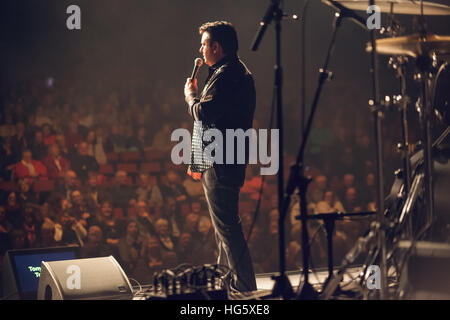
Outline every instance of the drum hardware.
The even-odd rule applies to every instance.
[[[403,162],[402,177],[404,181],[398,195],[403,199],[399,204],[404,207],[399,218],[385,224],[381,218],[378,233],[377,249],[372,252],[374,261],[377,260],[382,268],[381,275],[387,277],[386,266],[387,258],[386,245],[386,237],[391,238],[399,232],[403,231],[396,227],[399,223],[403,226],[408,220],[408,224],[402,227],[407,230],[407,234],[412,235],[411,216],[409,212],[418,194],[424,190],[426,214],[426,226],[433,221],[434,212],[433,208],[432,167],[430,120],[432,107],[431,92],[434,69],[439,65],[437,57],[441,55],[450,53],[450,36],[432,35],[426,33],[425,15],[450,15],[450,7],[422,1],[418,2],[389,0],[391,1],[376,1],[382,12],[390,13],[390,26],[382,29],[383,34],[389,34],[390,38],[375,40],[373,31],[371,37],[371,42],[367,44],[366,50],[372,53],[372,71],[374,98],[368,102],[375,116],[375,134],[377,149],[382,145],[381,138],[379,134],[380,122],[384,109],[397,105],[401,113],[402,141],[398,146],[402,152]],[[422,146],[424,157],[423,174],[415,176],[415,180],[411,182],[411,171],[409,158],[410,146],[408,140],[408,124],[406,114],[407,106],[410,101],[406,94],[406,78],[404,74],[404,69],[409,57],[414,58],[417,70],[415,78],[420,84],[420,96],[416,103],[422,129]],[[395,70],[400,81],[401,95],[386,96],[383,101],[377,101],[376,53],[393,56],[390,60],[391,67]],[[420,33],[404,36],[398,36],[401,32],[401,27],[393,17],[394,14],[411,14],[420,15],[418,22]],[[369,5],[373,5],[374,1],[338,1],[322,1],[335,7],[336,3],[347,8],[366,11]],[[379,185],[378,210],[384,208],[382,196],[383,188]],[[381,152],[377,152],[377,171],[382,173],[382,162],[378,158]],[[381,300],[385,297],[386,291],[380,293]],[[387,289],[386,281],[382,283],[382,289]],[[377,182],[383,179],[377,177]],[[402,201],[408,201],[405,206]]]
[[[404,197],[408,197],[411,186],[410,151],[408,133],[408,129],[407,108],[410,100],[406,92],[406,83],[405,68],[409,58],[405,56],[393,56],[389,58],[389,65],[396,73],[396,77],[399,78],[401,94],[396,96],[393,100],[399,106],[398,111],[400,112],[401,134],[401,142],[397,144],[397,149],[401,154],[403,165],[402,175],[404,184],[403,193],[404,191]],[[406,233],[410,236],[412,236],[412,220],[409,218]]]

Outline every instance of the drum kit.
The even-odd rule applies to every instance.
[[[403,239],[411,240],[411,246],[429,230],[436,218],[435,205],[435,184],[434,159],[438,145],[448,137],[450,125],[449,101],[450,91],[450,83],[448,59],[450,55],[450,35],[430,34],[426,29],[425,16],[450,16],[450,6],[419,0],[380,0],[376,1],[362,0],[322,0],[322,2],[340,11],[345,10],[347,16],[354,19],[357,15],[354,11],[368,12],[369,5],[376,5],[379,13],[387,14],[389,26],[380,29],[380,34],[388,36],[384,38],[374,39],[366,45],[366,51],[372,55],[372,73],[376,72],[376,56],[381,55],[389,57],[389,65],[395,72],[401,86],[401,93],[378,101],[375,93],[370,105],[376,108],[375,113],[383,115],[384,110],[395,105],[400,113],[402,140],[398,146],[403,158],[403,168],[396,172],[397,179],[391,191],[394,199],[387,197],[385,202],[382,186],[378,190],[382,198],[377,204],[384,210],[378,209],[377,228],[368,233],[377,239],[376,249],[372,248],[373,257],[369,257],[370,263],[380,264],[382,284],[379,297],[385,299],[392,296],[388,291],[387,275],[394,250],[393,242]],[[415,72],[412,80],[416,81],[420,88],[420,93],[415,105],[420,123],[421,137],[420,150],[411,157],[411,146],[408,140],[408,131],[407,108],[413,104],[408,97],[406,68],[409,63],[415,63]],[[419,32],[412,34],[400,34],[404,29],[396,19],[397,15],[417,16],[416,22]],[[381,150],[381,122],[378,115],[375,117],[377,150]],[[379,186],[383,184],[381,151],[377,165]],[[413,208],[419,200],[422,201],[420,219],[413,217]],[[323,292],[329,298],[338,282],[335,278]],[[439,137],[433,142],[432,129],[442,130]],[[377,88],[377,76],[373,74],[374,88]],[[371,30],[373,36],[375,31]]]

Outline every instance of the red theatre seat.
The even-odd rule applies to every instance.
[[[125,151],[120,154],[121,161],[126,163],[131,162],[139,162],[142,160],[141,153],[136,151]]]
[[[181,207],[181,211],[184,217],[185,216],[186,216],[190,214],[191,212],[191,207],[187,204],[183,204]]]
[[[16,184],[12,181],[1,181],[0,184],[0,190],[7,191],[8,191],[12,192],[17,190],[17,188]]]
[[[135,217],[137,214],[137,209],[133,207],[129,207],[127,210],[127,216],[130,217]]]
[[[113,152],[111,153],[107,153],[106,155],[108,163],[109,162],[118,162],[119,158],[119,157],[118,153]]]
[[[102,164],[104,165],[100,165],[99,169],[99,173],[105,175],[113,175],[114,173],[114,166],[110,164]]]
[[[167,153],[166,151],[158,149],[148,149],[146,150],[145,151],[145,160],[150,162],[151,161],[163,160],[167,160],[170,158]]]
[[[53,180],[36,180],[33,184],[33,190],[37,193],[41,192],[45,192],[52,191],[54,188],[55,184]]]
[[[136,174],[138,171],[137,165],[134,163],[122,163],[117,165],[117,170],[121,170],[126,172],[130,174]]]
[[[157,162],[147,162],[141,164],[140,169],[141,172],[152,173],[160,173],[161,171],[161,163]]]
[[[122,208],[115,208],[114,207],[113,212],[114,217],[118,218],[122,218],[120,219],[124,218],[124,213]]]

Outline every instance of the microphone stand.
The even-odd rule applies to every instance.
[[[291,283],[285,272],[285,226],[284,222],[287,210],[283,210],[283,208],[284,172],[283,141],[282,92],[282,80],[283,74],[281,62],[281,21],[284,15],[280,6],[280,0],[272,0],[266,11],[252,45],[252,51],[257,51],[260,43],[264,35],[268,25],[274,20],[275,21],[276,43],[276,61],[274,69],[275,70],[274,89],[276,93],[277,113],[277,127],[279,130],[279,157],[278,184],[278,204],[279,216],[278,220],[279,238],[279,266],[280,272],[278,276],[271,277],[275,282],[272,292],[267,298],[283,297],[285,299],[290,299],[294,295]]]
[[[382,128],[383,106],[380,102],[379,86],[378,79],[378,67],[375,29],[370,29],[370,39],[372,48],[371,55],[371,67],[370,71],[372,78],[372,100],[368,102],[372,109],[373,118],[374,124],[374,133],[376,149],[376,163],[377,197],[376,201],[377,219],[379,227],[377,237],[378,247],[380,251],[380,267],[381,279],[380,299],[383,300],[387,298],[387,287],[386,248],[385,220],[384,213],[385,206],[384,203],[383,155],[382,149],[383,145],[382,134]],[[375,0],[370,0],[369,3],[372,7],[375,3]]]
[[[306,195],[308,186],[311,181],[311,178],[305,176],[304,167],[304,154],[306,146],[311,129],[314,116],[323,86],[326,80],[331,79],[332,73],[327,70],[332,51],[333,51],[337,33],[343,19],[350,18],[357,21],[359,25],[363,25],[365,29],[364,20],[357,15],[352,11],[341,6],[336,8],[338,12],[335,13],[335,19],[333,25],[333,31],[332,35],[323,67],[319,71],[319,77],[318,84],[305,130],[302,136],[302,143],[295,164],[291,166],[291,170],[286,192],[284,196],[282,211],[279,216],[284,216],[288,209],[292,194],[297,187],[300,198],[300,218],[302,221],[302,242],[303,264],[303,283],[301,289],[297,295],[296,299],[318,299],[318,294],[309,282],[309,256],[310,250],[307,223],[308,216]]]
[[[319,219],[324,221],[324,223],[327,235],[327,242],[328,272],[328,276],[326,280],[323,285],[323,289],[326,287],[333,277],[334,265],[333,259],[334,255],[333,250],[333,236],[335,225],[335,220],[341,220],[345,217],[366,216],[376,214],[376,212],[372,211],[366,212],[358,212],[346,213],[338,212],[326,213],[322,213],[311,215],[306,216],[306,221],[310,219],[315,220]],[[302,220],[302,225],[303,223],[302,215],[295,218],[298,220]],[[336,290],[340,291],[339,285]]]
[[[380,299],[383,300],[387,298],[387,287],[386,248],[386,239],[384,209],[384,190],[383,167],[383,159],[382,148],[383,144],[382,135],[382,125],[381,121],[383,116],[384,107],[380,100],[378,77],[378,67],[375,28],[370,28],[370,40],[372,49],[370,58],[371,60],[371,67],[370,71],[372,80],[372,98],[369,102],[373,118],[374,126],[374,133],[376,150],[376,169],[377,192],[376,199],[377,221],[379,225],[377,236],[378,245],[380,252],[380,263],[381,282]],[[360,17],[351,10],[345,7],[341,4],[333,0],[322,0],[326,3],[339,10],[341,14],[345,14],[365,29],[367,29],[366,21]],[[375,0],[370,0],[368,5],[372,6],[375,4]]]

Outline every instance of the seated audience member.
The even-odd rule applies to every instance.
[[[141,281],[150,282],[153,280],[153,276],[155,272],[160,272],[169,265],[170,265],[167,260],[167,253],[165,258],[163,255],[163,251],[158,240],[154,236],[150,236],[146,238],[145,245],[145,253],[144,268],[141,269],[140,275]]]
[[[149,143],[147,132],[145,127],[139,127],[137,131],[135,136],[134,136],[129,140],[128,145],[129,149],[141,151],[143,151],[147,148],[151,146],[151,143]]]
[[[71,202],[71,195],[73,191],[79,189],[79,184],[77,180],[77,176],[75,172],[73,170],[69,170],[65,172],[63,184],[58,184],[55,193],[60,195],[63,199],[67,200],[70,205]]]
[[[10,138],[16,134],[16,128],[13,122],[13,117],[11,113],[9,112],[5,112],[4,118],[4,122],[0,125],[0,137],[3,138]]]
[[[194,265],[200,264],[199,253],[200,255],[199,245],[194,242],[190,233],[185,232],[180,235],[177,245],[176,253],[180,263],[186,263]]]
[[[58,245],[55,239],[56,228],[55,224],[52,221],[48,220],[42,224],[41,229],[41,234],[39,246],[42,247],[53,247]]]
[[[0,205],[0,255],[4,254],[4,253],[9,249],[10,243],[9,235],[13,228],[12,224],[6,219],[6,214],[4,206]]]
[[[353,174],[347,173],[343,175],[343,183],[340,194],[338,195],[340,200],[341,198],[342,200],[346,197],[346,193],[349,188],[355,188],[355,177]]]
[[[141,236],[156,235],[155,224],[160,217],[159,213],[156,212],[148,207],[144,201],[138,201],[136,205],[137,209],[137,218],[136,220],[139,232]]]
[[[155,227],[156,235],[158,239],[161,243],[162,248],[167,251],[174,251],[175,249],[175,242],[174,238],[170,235],[169,228],[169,224],[167,220],[160,218],[155,223]]]
[[[51,124],[52,122],[52,120],[47,116],[45,111],[42,105],[38,105],[36,108],[35,115],[34,113],[33,120],[33,124],[38,127],[40,127],[44,125],[45,124]]]
[[[48,153],[47,157],[43,160],[43,164],[46,166],[47,170],[48,177],[51,179],[63,179],[66,171],[70,169],[70,164],[68,160],[64,156],[60,155],[60,150],[58,144],[51,144],[48,149]]]
[[[52,223],[56,223],[57,219],[57,215],[59,214],[60,210],[60,209],[57,205],[58,198],[57,197],[52,195],[51,197],[40,206],[40,217],[43,222],[47,221],[51,221]]]
[[[98,182],[101,177],[95,172],[90,172],[85,186],[83,189],[83,195],[88,205],[93,208],[97,208],[104,199],[110,198],[108,193],[105,189],[98,186]]]
[[[155,225],[156,227],[157,236],[155,237],[158,241],[160,246],[161,257],[163,262],[164,267],[171,268],[175,267],[178,263],[178,259],[176,255],[176,243],[169,233],[168,222],[164,219],[158,219]],[[150,239],[154,237],[150,236]]]
[[[69,214],[80,222],[87,230],[92,224],[97,224],[97,220],[94,213],[95,212],[95,208],[89,205],[84,198],[84,197],[79,190],[74,190],[71,195],[71,207],[69,210]]]
[[[161,129],[154,135],[152,146],[155,148],[162,150],[167,150],[171,148],[172,146],[170,142],[171,130],[171,125],[167,123],[164,123]]]
[[[200,240],[201,236],[198,231],[198,226],[200,218],[200,215],[194,213],[190,213],[186,218],[185,225],[184,223],[183,229],[183,233],[190,233],[195,243],[196,242]]]
[[[214,263],[215,259],[215,252],[216,246],[215,239],[215,235],[210,218],[203,215],[199,220],[198,226],[198,230],[200,237],[201,248],[200,259],[200,263]]]
[[[14,229],[22,229],[23,227],[23,211],[17,196],[15,192],[12,192],[8,194],[7,198],[6,203],[4,206],[5,210],[6,218],[12,225]]]
[[[146,173],[142,173],[139,175],[140,185],[135,192],[137,196],[139,201],[143,201],[148,202],[150,206],[154,207],[157,210],[159,210],[163,204],[163,200],[160,189],[156,181],[152,183],[148,174]]]
[[[365,180],[365,184],[363,186],[361,198],[362,203],[370,206],[373,207],[372,202],[373,204],[375,197],[376,199],[376,190],[375,175],[372,173],[368,173]]]
[[[88,145],[88,150],[87,154],[95,158],[98,164],[106,164],[107,160],[106,154],[104,150],[102,141],[97,139],[96,132],[95,130],[90,130],[86,138],[86,141]]]
[[[111,187],[110,192],[113,205],[114,208],[121,208],[126,211],[131,201],[136,201],[136,195],[134,189],[128,184],[127,173],[124,171],[120,170],[116,172],[115,177],[114,185]]]
[[[22,156],[22,160],[15,165],[14,172],[16,178],[19,179],[29,178],[30,179],[43,178],[47,178],[47,170],[45,166],[39,161],[33,160],[32,154],[30,150],[25,150]]]
[[[249,238],[248,236],[248,232],[246,232],[246,237],[254,266],[257,273],[262,273],[263,271],[261,264],[265,260],[267,256],[266,245],[266,238],[264,233],[261,228],[257,225],[255,225]]]
[[[43,135],[42,131],[36,131],[31,146],[30,150],[31,150],[33,158],[39,161],[41,161],[45,157],[47,152],[47,148],[45,144],[44,145]]]
[[[203,186],[200,180],[194,180],[191,176],[187,176],[183,182],[183,186],[190,197],[203,197],[204,193]]]
[[[124,234],[124,225],[125,221],[123,219],[114,217],[112,213],[112,206],[110,201],[106,200],[102,202],[100,210],[97,218],[99,222],[99,225],[102,229],[106,243],[113,246],[118,246],[119,240]]]
[[[25,124],[20,121],[16,123],[16,134],[12,137],[11,141],[11,145],[13,149],[13,153],[19,155],[19,156],[23,154],[23,151],[31,147],[31,141],[28,137],[25,128]]]
[[[346,190],[345,197],[343,203],[344,208],[346,212],[350,213],[351,212],[355,212],[362,211],[362,208],[360,203],[358,200],[357,196],[357,192],[355,188],[351,187]]]
[[[65,137],[62,133],[58,133],[55,137],[55,144],[57,144],[59,148],[60,154],[65,157],[68,158],[69,154],[69,149],[67,146]]]
[[[184,222],[183,217],[181,213],[176,204],[176,202],[174,198],[170,197],[166,199],[166,206],[164,206],[161,212],[161,216],[169,222],[169,226],[171,234],[176,238],[180,237],[181,227],[182,227]]]
[[[288,243],[286,250],[286,266],[287,270],[295,270],[299,269],[302,265],[302,253],[301,246],[298,241],[293,240]]]
[[[268,254],[265,260],[260,263],[261,266],[264,272],[272,272],[277,270],[278,264],[278,222],[275,220],[270,222],[268,231],[269,231],[266,237],[267,240],[265,249]]]
[[[31,190],[31,184],[30,180],[26,179],[20,179],[18,183],[19,190],[17,196],[18,196],[18,200],[21,206],[23,207],[26,203],[38,204],[38,201],[35,195]]]
[[[201,201],[197,200],[192,200],[190,204],[190,209],[191,209],[190,213],[192,213],[196,214],[200,216],[204,215],[208,215],[208,213],[206,211],[202,210],[202,205]]]
[[[127,139],[124,134],[123,136],[122,130],[120,124],[114,123],[111,127],[111,131],[105,142],[105,147],[107,152],[121,152],[127,150]]]
[[[81,257],[84,258],[105,257],[113,254],[112,248],[104,241],[103,237],[103,233],[100,227],[96,225],[94,225],[89,228],[88,232],[87,241],[81,249]]]
[[[341,212],[345,212],[344,208],[342,204],[339,200],[337,200],[333,192],[331,191],[326,191],[324,196],[324,200],[317,203],[316,207],[315,208],[315,213],[324,213]]]
[[[131,220],[126,223],[126,230],[124,235],[119,241],[119,253],[121,264],[127,274],[127,275],[134,276],[136,272],[139,267],[140,262],[143,261],[144,247],[143,238],[140,238],[136,222]]]
[[[183,202],[188,199],[188,195],[185,189],[179,180],[180,177],[176,171],[169,169],[166,174],[165,178],[166,182],[161,185],[161,191],[164,198],[171,197],[175,198],[177,202]]]
[[[301,221],[295,218],[301,214],[300,199],[296,196],[294,197],[293,198],[293,204],[289,212],[289,220],[291,227],[292,228],[301,225]],[[270,210],[269,216],[271,221],[279,219],[278,218],[278,210],[277,208]],[[312,214],[315,212],[316,204],[312,202],[308,202],[307,210],[308,214]],[[276,215],[273,218],[272,215]]]
[[[349,189],[347,188],[354,187],[355,187],[355,175],[350,173],[348,173],[344,175],[343,180],[344,188]]]
[[[25,249],[26,247],[26,238],[25,233],[23,229],[15,229],[11,231],[10,235],[11,249]]]
[[[252,213],[251,213],[247,211],[242,211],[244,212],[240,212],[239,214],[241,221],[242,228],[244,235],[244,236],[248,241],[248,233],[249,231],[253,220]]]
[[[317,175],[319,176],[315,177],[313,185],[311,187],[309,194],[310,200],[315,203],[319,203],[318,202],[323,200],[324,198],[325,191],[327,187],[327,177],[324,175]]]
[[[11,138],[7,137],[1,141],[0,150],[0,179],[2,178],[5,180],[11,180],[11,173],[12,173],[16,163],[18,162],[18,154],[14,153],[14,149],[11,144]]]
[[[36,247],[40,241],[40,225],[36,217],[36,215],[34,211],[34,208],[26,205],[25,209],[24,218],[24,222],[23,227],[25,232],[26,242],[26,247],[31,248]]]
[[[82,141],[82,136],[80,132],[79,131],[79,127],[77,122],[75,121],[71,121],[69,125],[68,130],[65,135],[65,144],[68,149],[77,148],[78,144]]]
[[[78,121],[79,125],[84,127],[85,128],[91,128],[94,122],[94,115],[93,113],[95,109],[93,103],[92,98],[93,97],[89,96],[84,103],[80,106],[79,111],[80,116]]]
[[[62,230],[61,243],[66,245],[71,244],[75,244],[83,246],[84,244],[84,240],[87,234],[87,232],[83,225],[79,222],[73,217],[66,212],[64,212],[60,218],[61,232]]]
[[[89,155],[88,154],[88,144],[83,141],[78,144],[77,153],[70,157],[70,163],[71,167],[76,173],[78,177],[82,182],[86,181],[88,176],[88,172],[94,171],[98,171],[99,167],[97,162],[95,158]]]
[[[259,196],[260,189],[263,182],[262,176],[260,175],[259,174],[259,170],[258,166],[252,165],[247,168],[247,173],[246,178],[244,184],[241,189],[241,193],[243,194],[247,194],[250,199],[257,200]]]
[[[56,136],[57,135],[53,134],[51,126],[48,124],[44,124],[42,127],[43,141],[45,145],[47,147],[54,144],[56,141]]]
[[[353,148],[349,146],[344,146],[343,149],[341,145],[341,151],[340,149],[337,153],[337,157],[336,161],[338,165],[336,167],[336,171],[342,175],[347,174],[345,173],[351,172],[357,168],[359,163],[357,162],[359,161],[355,156],[353,152]]]

